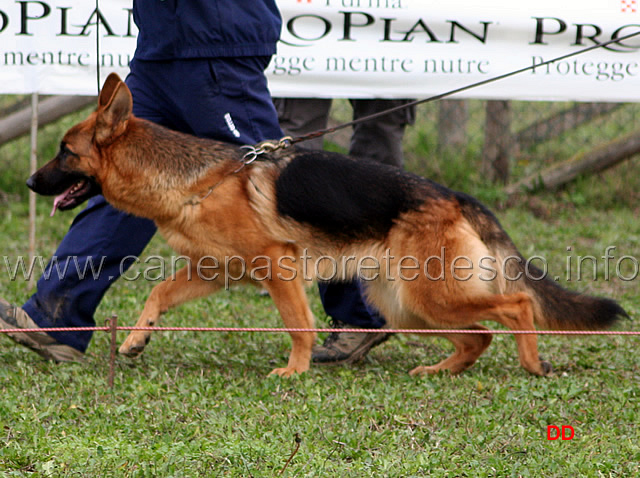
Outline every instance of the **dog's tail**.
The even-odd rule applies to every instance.
[[[528,267],[522,266],[523,278],[521,285],[532,296],[535,324],[542,328],[553,330],[600,330],[609,328],[617,322],[622,317],[629,317],[625,310],[615,301],[611,299],[586,295],[565,289],[539,269],[529,265]]]
[[[469,196],[457,193],[457,197],[463,214],[480,236],[480,238],[503,266],[502,287],[499,288],[506,293],[527,292],[532,299],[535,324],[540,328],[555,330],[602,330],[610,327],[623,317],[629,317],[625,310],[614,300],[581,294],[565,289],[550,277],[526,261],[517,250],[513,242],[494,216],[489,210]]]

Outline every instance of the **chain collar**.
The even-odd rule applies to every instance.
[[[276,142],[274,141],[265,141],[253,146],[251,145],[244,145],[239,148],[247,150],[247,151],[240,160],[240,166],[236,169],[221,178],[218,182],[213,185],[202,195],[187,201],[184,205],[190,205],[194,206],[199,204],[211,195],[211,193],[229,176],[238,173],[245,167],[257,160],[261,160],[260,157],[265,154],[274,152],[291,146],[292,142],[292,138],[289,136],[285,136]]]

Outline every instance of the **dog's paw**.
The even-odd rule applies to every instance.
[[[285,367],[281,368],[277,368],[273,370],[269,373],[269,376],[277,375],[277,376],[286,378],[298,374],[302,373],[307,370],[298,370],[297,368],[293,367]]]
[[[440,373],[447,371],[446,370],[436,366],[418,366],[409,372],[410,376],[415,376],[434,375]]]
[[[135,358],[139,357],[142,353],[144,349],[144,347],[135,347],[137,346],[127,347],[121,346],[119,349],[119,353],[129,358]]]
[[[542,370],[542,376],[549,376],[553,375],[553,368],[550,362],[543,360],[542,359],[540,363]]]
[[[130,358],[135,358],[139,357],[150,340],[150,335],[143,337],[133,337],[130,335],[121,346],[119,349],[119,353]]]

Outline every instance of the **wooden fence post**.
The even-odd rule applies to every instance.
[[[33,174],[37,169],[37,146],[38,124],[38,93],[34,92],[31,98],[31,104],[30,159],[30,174]],[[30,264],[34,263],[36,251],[36,195],[33,191],[29,191],[29,252]],[[30,273],[27,286],[30,291],[35,286],[35,277]]]

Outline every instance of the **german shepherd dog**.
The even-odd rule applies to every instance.
[[[627,313],[613,300],[582,295],[565,290],[534,267],[529,267],[493,214],[475,199],[396,168],[332,153],[314,152],[292,147],[264,155],[261,159],[241,168],[246,151],[236,145],[182,134],[133,116],[131,92],[115,73],[105,81],[95,112],[65,133],[58,155],[29,178],[27,185],[41,195],[57,195],[53,208],[69,209],[99,193],[118,209],[153,220],[172,248],[193,261],[152,290],[136,326],[155,326],[163,312],[186,301],[210,294],[225,286],[225,274],[264,286],[274,301],[287,328],[302,329],[313,328],[314,322],[303,287],[314,277],[348,279],[359,276],[365,286],[367,298],[394,327],[410,328],[487,330],[478,323],[491,319],[514,331],[532,330],[537,326],[560,330],[605,329]],[[436,365],[415,367],[410,374],[458,373],[470,367],[490,344],[491,334],[441,333],[456,347],[453,354]],[[291,332],[292,348],[287,366],[271,371],[283,377],[308,370],[315,337],[312,332]],[[542,376],[552,373],[551,365],[539,358],[536,334],[515,334],[521,365],[530,373]],[[133,331],[119,349],[126,356],[138,356],[150,339],[149,331]],[[191,273],[193,266],[205,257],[219,265],[228,257],[229,270],[208,277]]]

